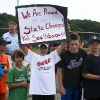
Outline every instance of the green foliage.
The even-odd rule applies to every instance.
[[[71,27],[72,32],[74,30],[84,32],[99,32],[100,34],[100,28],[99,30],[100,26],[100,22],[92,21],[93,20],[88,20],[84,19],[86,20],[82,20],[76,19],[78,20],[74,19],[72,20],[68,20],[68,22],[71,26]]]
[[[100,22],[99,22],[88,20],[84,19],[86,20],[72,19],[73,20],[68,19],[68,22],[71,26],[71,31],[75,31],[74,30],[83,32],[87,31],[85,32],[99,32],[100,34],[100,28],[99,30],[100,26]],[[2,13],[2,15],[0,12],[0,28],[8,28],[8,22],[11,21],[15,21],[16,23],[16,17],[12,15],[6,13]],[[7,33],[8,29],[0,29],[0,36],[2,36],[6,31]],[[84,36],[80,36],[83,38],[84,38]]]

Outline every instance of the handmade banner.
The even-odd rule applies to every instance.
[[[19,45],[25,45],[38,44],[43,42],[44,43],[53,42],[64,41],[69,39],[69,35],[67,29],[66,30],[67,24],[67,7],[63,7],[54,5],[41,5],[43,4],[39,5],[39,4],[37,5],[33,5],[17,6],[16,9],[16,15],[18,23],[18,31]]]

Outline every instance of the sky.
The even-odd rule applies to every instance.
[[[81,20],[85,19],[89,20],[89,19],[93,21],[97,21],[100,22],[100,0],[0,0],[0,13],[2,13],[6,12],[8,14],[15,15],[15,6],[17,6],[17,1],[19,1],[19,6],[22,5],[38,4],[51,4],[63,6],[68,7],[68,18],[71,19],[81,19]]]

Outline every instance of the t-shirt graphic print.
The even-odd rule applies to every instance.
[[[15,66],[13,66],[8,72],[8,74],[6,80],[7,83],[20,83],[26,81],[27,81],[27,69],[24,65],[23,68],[24,69],[20,70]],[[13,88],[9,88],[9,100],[27,100],[27,92],[28,88],[26,86],[26,88],[21,86],[19,87]]]
[[[34,53],[30,50],[28,50],[28,54],[25,56],[25,60],[29,62],[31,70],[30,83],[29,94],[44,95],[51,95],[56,94],[55,81],[55,64],[60,61],[60,56],[58,56],[58,54],[56,50],[49,54],[44,56],[39,55]]]
[[[83,59],[84,58],[80,58],[78,62],[77,63],[76,59],[72,60],[71,61],[69,66],[66,67],[69,69],[70,69],[78,67],[82,65]]]

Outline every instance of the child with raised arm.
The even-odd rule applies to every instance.
[[[29,62],[31,71],[30,83],[29,94],[32,94],[32,100],[54,100],[54,96],[56,93],[55,78],[55,65],[59,60],[60,62],[60,56],[59,56],[61,52],[64,48],[65,47],[65,43],[64,42],[56,49],[58,50],[56,50],[51,53],[47,55],[48,47],[48,45],[43,43],[43,44],[38,45],[39,54],[34,53],[30,50],[25,47],[22,47],[23,50],[26,55],[25,58],[25,60]]]
[[[22,63],[24,59],[24,53],[21,49],[17,49],[12,53],[11,57],[15,64],[10,70],[9,69],[8,75],[6,79],[7,85],[8,83],[9,91],[9,100],[27,100],[27,89],[28,85],[27,78],[27,68],[25,66],[24,67]]]
[[[87,100],[100,100],[100,57],[99,53],[100,45],[100,39],[96,36],[91,36],[88,41],[88,45],[90,49],[90,54],[86,55],[88,56],[86,57],[82,67],[82,75],[84,78],[83,82],[84,90],[84,98]]]

